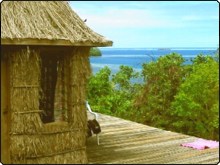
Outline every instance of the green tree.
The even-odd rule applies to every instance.
[[[91,77],[89,81],[87,90],[88,92],[88,99],[91,106],[94,111],[116,116],[123,118],[130,119],[130,115],[132,104],[132,102],[135,96],[138,87],[139,89],[140,87],[141,86],[135,83],[131,83],[132,78],[138,78],[139,74],[132,69],[134,68],[127,66],[125,66],[121,65],[117,73],[113,75],[111,75],[111,71],[107,66],[102,69],[97,73]]]
[[[172,53],[164,56],[161,56],[158,60],[143,64],[143,69],[142,74],[146,83],[143,88],[141,95],[136,99],[134,106],[136,117],[136,121],[150,125],[157,126],[155,127],[165,128],[169,123],[169,117],[170,115],[168,110],[170,107],[172,101],[173,101],[178,89],[180,85],[184,79],[185,70],[183,66],[184,59],[181,55],[176,53]]]
[[[136,96],[137,92],[141,87],[141,85],[137,83],[132,82],[135,78],[139,78],[139,73],[134,71],[133,67],[121,65],[118,72],[114,75],[112,77],[112,81],[115,87],[114,88],[113,107],[115,108],[114,111],[115,115],[126,119],[131,119],[133,101]]]
[[[199,55],[194,59],[194,63],[192,67],[192,71],[190,75],[180,87],[179,91],[175,97],[175,99],[172,104],[170,112],[171,112],[173,121],[172,125],[174,130],[184,133],[205,138],[215,139],[219,139],[219,63],[210,56],[203,56]]]
[[[87,94],[88,100],[90,104],[92,109],[97,112],[111,114],[111,109],[112,107],[111,102],[111,98],[113,86],[110,80],[111,71],[107,66],[103,68],[95,75],[92,75],[89,80],[89,82],[87,88]]]
[[[134,71],[132,67],[122,65],[117,73],[111,75],[111,70],[107,67],[105,67],[95,74],[91,76],[87,89],[88,93],[88,99],[91,106],[94,111],[119,117],[143,123],[149,125],[196,136],[204,138],[215,139],[219,139],[219,76],[219,64],[218,55],[214,56],[207,56],[200,54],[192,60],[192,64],[184,65],[184,59],[180,54],[174,53],[162,56],[155,61],[143,64],[142,75]],[[139,78],[141,75],[144,79],[144,83],[135,83],[134,79]]]
[[[89,54],[91,55],[89,56],[102,56],[102,54],[99,48],[95,47],[92,47],[90,50]]]

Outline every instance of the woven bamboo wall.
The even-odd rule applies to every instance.
[[[64,86],[68,92],[64,95],[66,99],[67,113],[67,122],[62,121],[43,124],[40,117],[41,110],[39,110],[39,97],[41,72],[40,71],[41,64],[40,51],[30,50],[29,48],[20,50],[10,55],[10,69],[11,71],[10,76],[11,82],[10,87],[10,95],[12,116],[11,119],[11,131],[10,138],[11,142],[10,149],[10,154],[12,163],[27,163],[31,164],[40,163],[53,163],[58,164],[71,163],[87,163],[86,148],[85,149],[86,138],[87,120],[85,104],[85,90],[87,77],[90,73],[90,67],[88,59],[89,47],[76,47],[67,55],[65,55],[64,61]]]

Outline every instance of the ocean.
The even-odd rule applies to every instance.
[[[142,69],[142,64],[148,62],[155,60],[159,57],[174,52],[181,54],[185,60],[185,64],[187,64],[191,63],[190,59],[191,59],[198,55],[198,54],[209,55],[214,55],[217,49],[218,48],[171,48],[167,49],[149,48],[113,48],[108,47],[104,48],[99,48],[102,53],[102,56],[96,57],[90,57],[90,61],[92,68],[92,70],[93,74],[97,73],[99,70],[105,66],[107,66],[111,69],[113,74],[117,72],[119,70],[119,66],[122,65],[132,66],[135,71],[141,71]]]

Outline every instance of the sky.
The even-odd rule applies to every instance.
[[[191,47],[199,47],[203,48],[212,47],[219,48],[219,4],[215,1],[159,1],[161,2],[153,1],[70,1],[70,6],[83,20],[87,19],[86,23],[91,29],[100,34],[113,41],[113,47],[118,48],[156,48]]]

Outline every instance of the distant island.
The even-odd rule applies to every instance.
[[[172,50],[169,48],[158,48],[158,50]]]
[[[90,54],[89,52],[90,56],[102,56],[102,54],[99,48],[95,47],[92,47],[90,50]]]

